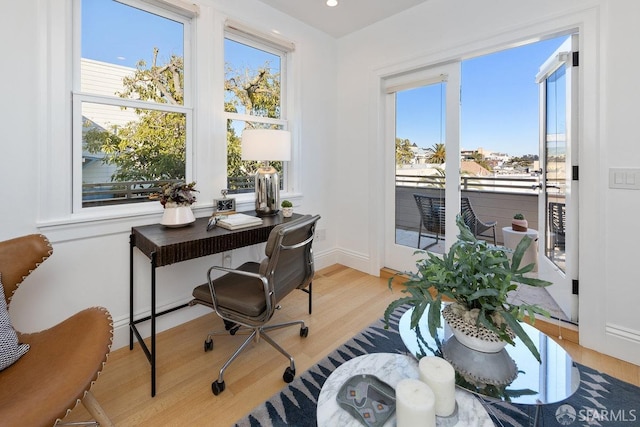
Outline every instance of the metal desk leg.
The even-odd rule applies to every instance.
[[[130,310],[129,333],[129,344],[130,350],[133,350],[133,346],[134,342],[133,340],[134,332],[133,334],[134,320],[134,269],[133,262],[134,264],[133,253],[135,244],[134,241],[134,236],[132,233],[129,240],[130,248],[129,260],[130,264],[130,287],[129,289],[130,293],[129,312]]]
[[[151,369],[151,396],[154,397],[156,393],[156,261],[157,255],[155,251],[151,255],[151,319],[150,317],[151,325],[151,353],[150,357]]]

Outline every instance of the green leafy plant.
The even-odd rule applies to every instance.
[[[458,239],[442,257],[431,253],[426,253],[427,257],[416,262],[417,272],[409,273],[402,292],[408,294],[389,304],[383,315],[388,328],[391,313],[401,305],[408,304],[414,307],[411,319],[411,328],[415,328],[423,315],[427,310],[429,333],[435,337],[437,328],[441,328],[441,317],[442,299],[447,298],[478,314],[476,325],[482,325],[495,333],[503,340],[513,345],[513,339],[507,334],[507,325],[540,362],[540,355],[534,344],[519,323],[528,315],[531,323],[535,323],[535,313],[549,317],[548,312],[534,304],[517,304],[508,301],[508,293],[518,288],[517,283],[537,287],[549,286],[551,282],[525,276],[534,269],[534,263],[520,268],[520,264],[526,250],[533,240],[525,235],[509,259],[506,248],[490,245],[485,241],[477,239],[463,221],[462,217],[458,215],[456,222],[460,232]],[[390,288],[396,275],[388,279]],[[415,252],[425,254],[424,250]]]
[[[281,203],[281,207],[284,208],[288,208],[293,207],[293,203],[288,200],[283,200]]]
[[[525,218],[523,214],[522,213],[518,213],[514,215],[513,219],[520,220],[524,220]]]
[[[162,186],[162,190],[160,193],[156,193],[150,196],[151,199],[158,199],[163,206],[170,202],[176,203],[178,205],[191,205],[196,201],[196,197],[194,193],[199,190],[195,190],[195,182],[188,183],[180,182],[176,182],[174,183],[169,183]]]

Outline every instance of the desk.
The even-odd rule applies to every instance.
[[[510,249],[515,250],[517,246],[525,235],[529,237],[533,240],[523,256],[520,267],[522,267],[534,263],[534,269],[531,271],[537,271],[538,241],[538,231],[530,228],[525,232],[513,230],[511,226],[502,228],[503,236],[504,246]],[[509,256],[511,258],[510,253]]]
[[[191,225],[180,228],[168,228],[159,224],[136,227],[132,227],[130,239],[130,350],[134,349],[134,334],[151,365],[151,397],[156,395],[156,317],[184,308],[189,304],[183,304],[160,312],[156,312],[156,268],[192,259],[252,245],[267,241],[271,231],[276,225],[296,219],[303,215],[295,214],[290,218],[283,218],[281,213],[274,216],[263,217],[263,225],[231,231],[218,227],[206,231],[208,218],[199,218]],[[151,260],[151,315],[134,320],[134,247]],[[150,348],[146,345],[136,325],[147,320],[151,322]],[[309,296],[309,312],[311,312],[311,283],[308,288]]]

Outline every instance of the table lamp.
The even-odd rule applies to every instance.
[[[255,177],[255,209],[258,216],[269,216],[277,214],[279,210],[279,191],[280,187],[278,171],[269,165],[269,161],[289,161],[291,157],[291,135],[290,131],[271,129],[245,129],[242,134],[241,148],[242,152],[242,160],[260,161],[264,163],[257,170]]]

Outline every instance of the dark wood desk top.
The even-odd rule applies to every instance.
[[[154,252],[156,257],[156,266],[158,267],[256,244],[266,242],[271,231],[278,224],[299,218],[301,214],[295,214],[290,218],[284,218],[281,212],[274,216],[263,217],[263,225],[235,230],[227,230],[220,227],[216,227],[209,231],[206,230],[209,217],[198,218],[193,224],[179,228],[169,228],[159,224],[133,227],[131,233],[133,245],[151,259]],[[255,215],[255,212],[242,212],[249,215]]]

